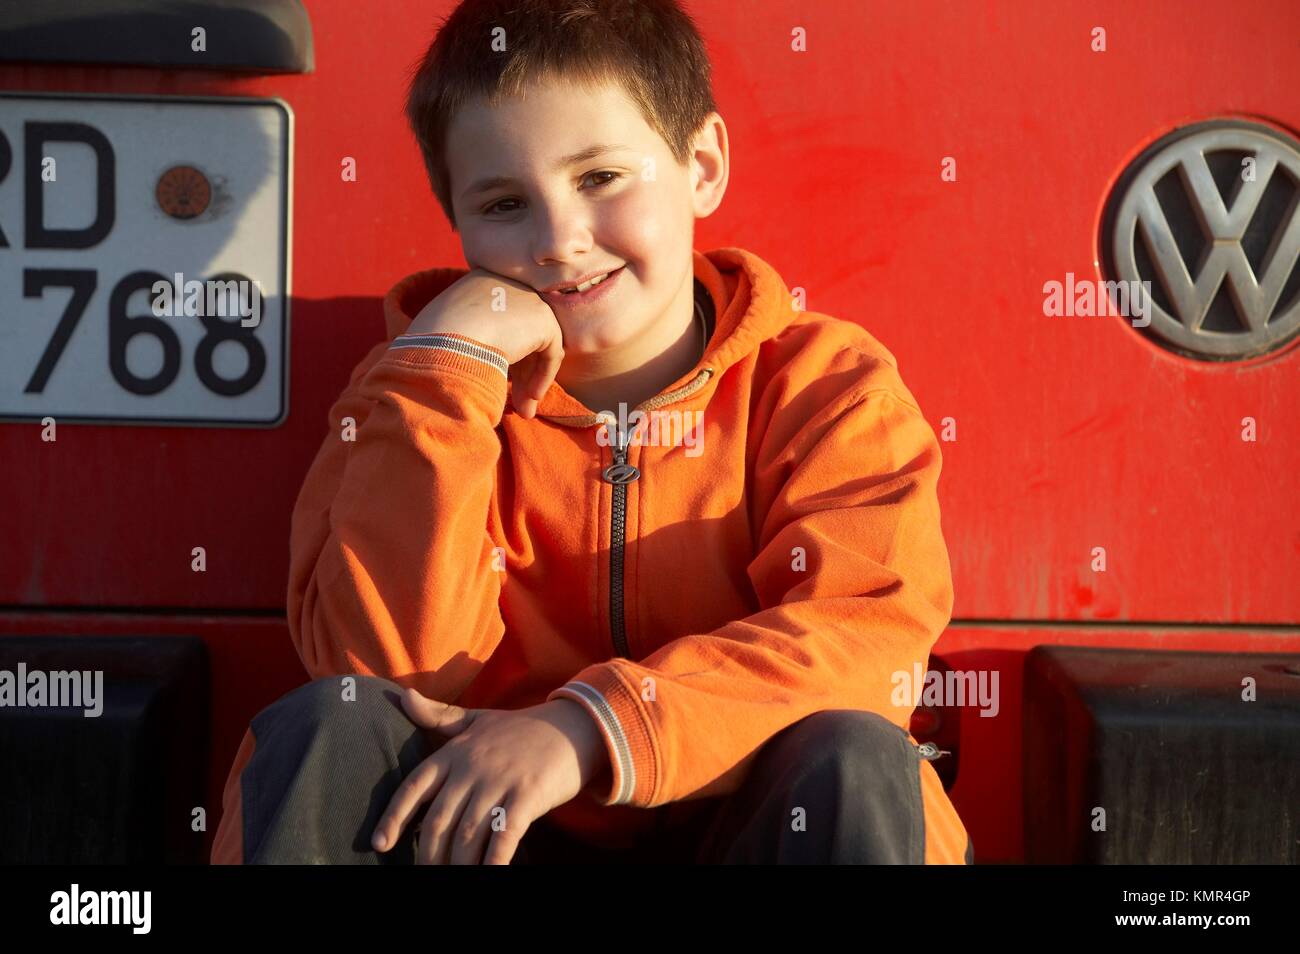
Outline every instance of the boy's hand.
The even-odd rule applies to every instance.
[[[416,864],[508,864],[531,823],[578,795],[608,761],[604,742],[593,719],[576,701],[559,699],[520,710],[467,709],[429,699],[410,688],[403,695],[403,706],[414,723],[448,737],[446,742],[402,781],[376,827],[372,843],[378,852],[390,849],[421,803],[432,800],[420,826],[416,855]],[[493,829],[497,818],[504,822],[503,830]]]
[[[408,329],[407,334],[453,333],[462,334],[498,348],[505,354],[510,365],[510,379],[513,383],[512,400],[517,411],[526,418],[533,418],[538,403],[556,376],[563,358],[562,332],[551,307],[530,286],[481,268],[473,268],[467,274],[445,289],[416,315]],[[493,311],[494,300],[503,300],[504,311]]]

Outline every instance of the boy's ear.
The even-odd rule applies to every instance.
[[[729,143],[725,123],[720,114],[714,110],[709,116],[695,137],[693,154],[691,158],[693,187],[693,200],[696,216],[702,218],[711,214],[721,203],[729,177]]]

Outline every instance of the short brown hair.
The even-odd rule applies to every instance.
[[[463,0],[442,24],[411,78],[405,113],[420,147],[432,189],[452,226],[456,230],[445,151],[446,133],[455,114],[468,100],[481,95],[493,106],[504,96],[518,95],[526,84],[550,77],[563,77],[595,85],[606,82],[620,83],[649,125],[664,139],[679,165],[687,162],[693,137],[716,107],[712,92],[710,65],[703,40],[689,17],[674,0]],[[493,50],[496,28],[503,28],[507,50]]]

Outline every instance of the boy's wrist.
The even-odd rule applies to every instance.
[[[498,344],[489,338],[490,332],[487,328],[482,328],[461,318],[453,317],[440,308],[431,305],[425,307],[411,322],[404,334],[408,335],[455,334],[464,336],[499,349]]]
[[[577,700],[558,698],[542,704],[554,710],[557,726],[570,740],[578,757],[581,776],[581,789],[586,789],[595,782],[608,786],[611,782],[611,768],[603,734],[592,715]]]

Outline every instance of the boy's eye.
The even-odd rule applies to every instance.
[[[589,173],[588,178],[599,176],[609,176],[596,184],[595,188],[599,189],[610,184],[614,181],[623,177],[622,173],[606,170]],[[513,208],[500,209],[499,207],[504,203],[518,202],[519,200],[512,198],[499,199],[482,210],[483,214],[490,214],[496,211],[507,213],[518,210]]]

